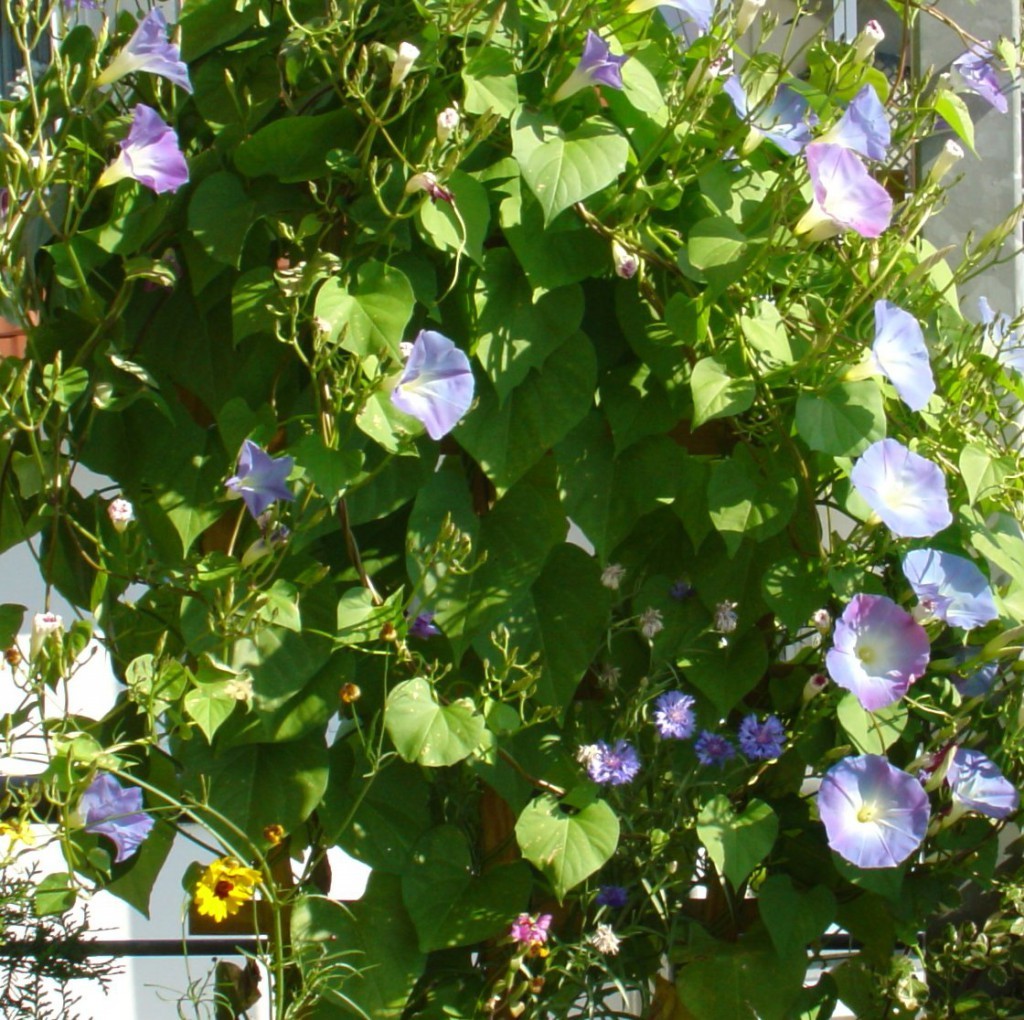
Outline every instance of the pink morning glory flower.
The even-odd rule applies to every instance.
[[[819,815],[825,827],[829,846],[846,861],[860,868],[869,869],[896,867],[917,851],[925,836],[929,820],[928,797],[921,784],[915,777],[893,766],[882,756],[862,755],[843,759],[830,769],[823,778],[817,797]]]
[[[474,396],[474,380],[468,356],[449,339],[436,331],[423,330],[416,337],[404,369],[391,395],[392,402],[399,410],[416,418],[423,423],[431,439],[438,440],[450,432],[469,409]]]
[[[163,13],[157,8],[150,10],[139,24],[130,40],[97,80],[97,84],[108,84],[116,81],[128,74],[136,72],[147,72],[163,77],[191,93],[192,89],[187,66],[181,59],[179,47],[168,40],[168,26]]]
[[[950,787],[954,805],[965,811],[971,811],[997,819],[1006,818],[1017,810],[1019,803],[1018,792],[989,758],[977,750],[958,747],[952,755],[946,774],[946,780]]]
[[[84,827],[87,832],[105,836],[113,842],[116,848],[115,863],[120,863],[133,855],[148,835],[155,821],[143,811],[143,794],[138,788],[124,789],[114,777],[104,773],[99,773],[81,797],[78,810],[84,821]]]
[[[930,659],[930,643],[924,628],[909,614],[885,596],[858,594],[849,603],[835,625],[832,647],[826,655],[826,668],[831,678],[840,686],[852,692],[865,710],[874,711],[897,702],[926,670]]]
[[[887,438],[873,443],[856,462],[850,476],[853,486],[870,507],[896,536],[907,538],[932,536],[950,525],[953,519],[949,507],[944,477],[940,468],[933,462],[912,452],[895,439]]]
[[[884,160],[891,141],[891,131],[886,111],[872,85],[868,84],[861,89],[850,103],[840,120],[820,138],[817,142],[840,145],[869,159]]]
[[[590,86],[601,84],[619,90],[623,89],[621,67],[628,60],[628,55],[616,56],[611,53],[609,45],[596,33],[590,29],[587,34],[581,59],[566,81],[560,86],[553,98],[553,102],[559,102]]]
[[[747,96],[738,76],[733,75],[723,84],[723,89],[732,102],[738,116],[745,120],[749,118],[752,130],[757,134],[766,138],[787,154],[794,155],[800,152],[811,139],[810,127],[818,121],[816,115],[810,112],[806,99],[793,89],[784,84],[779,86],[770,104],[757,106],[751,114]]]
[[[926,614],[966,630],[981,626],[999,617],[987,579],[979,568],[968,559],[936,549],[925,548],[911,551],[903,558],[903,572],[919,600],[921,608]]]
[[[105,186],[130,177],[158,193],[175,192],[189,180],[188,166],[179,148],[177,136],[172,128],[166,124],[155,110],[143,104],[139,104],[134,108],[132,125],[127,136],[121,143],[121,152],[115,161],[106,168],[98,182],[98,186]]]
[[[885,188],[872,178],[860,158],[849,149],[841,145],[816,142],[806,146],[805,153],[814,193],[811,207],[796,226],[796,233],[807,233],[810,240],[820,240],[851,229],[865,238],[876,238],[890,225],[894,203]]]
[[[294,458],[287,456],[273,458],[250,439],[245,439],[239,454],[235,475],[228,479],[225,485],[233,493],[241,497],[252,516],[258,518],[276,501],[292,501],[296,498],[286,485],[286,481],[294,466]]]
[[[921,411],[927,404],[936,390],[928,353],[920,325],[914,316],[888,301],[879,300],[874,305],[875,335],[871,353],[871,361],[875,369],[888,378],[905,404],[913,411]]]
[[[959,78],[964,88],[978,95],[999,112],[1005,114],[1008,110],[1007,99],[994,64],[994,54],[990,42],[986,41],[972,46],[952,63],[952,68]]]
[[[986,297],[980,297],[978,302],[981,319],[984,326],[984,338],[986,346],[990,347],[999,363],[1005,367],[1024,375],[1024,342],[1018,330],[1010,330],[1010,321],[1007,315],[994,312]]]

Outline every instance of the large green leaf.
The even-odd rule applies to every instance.
[[[564,900],[566,893],[600,869],[610,858],[617,848],[620,828],[618,818],[604,801],[594,800],[581,809],[572,808],[550,795],[546,794],[530,802],[520,815],[516,825],[516,837],[524,857],[548,877],[559,900]]]
[[[682,665],[687,680],[707,696],[723,716],[733,709],[747,693],[752,690],[764,675],[768,665],[768,654],[759,631],[755,627],[740,636],[732,636],[725,647],[720,647],[714,635],[705,636],[686,649]]]
[[[509,51],[501,47],[488,45],[478,47],[469,51],[462,73],[465,88],[464,105],[467,112],[477,115],[484,115],[492,112],[504,117],[511,115],[519,101],[518,88],[512,55]]]
[[[737,813],[726,796],[720,793],[702,807],[697,820],[697,834],[719,872],[737,889],[771,850],[777,837],[779,825],[778,818],[768,804],[755,798],[750,801],[741,813]]]
[[[463,252],[476,262],[481,263],[483,259],[483,243],[487,236],[490,217],[489,201],[484,187],[467,174],[457,170],[446,179],[444,186],[454,194],[454,203],[424,200],[416,212],[421,229],[434,247],[441,251]]]
[[[908,723],[908,708],[900,701],[870,713],[862,707],[854,694],[849,693],[842,698],[837,709],[837,717],[844,731],[856,749],[863,754],[884,755],[887,749],[898,740]]]
[[[504,932],[508,928],[509,920],[527,907],[532,882],[530,871],[524,862],[496,866],[480,875],[474,873],[469,845],[464,834],[456,826],[446,825],[431,830],[417,845],[409,866],[402,878],[403,900],[417,930],[420,949],[424,952],[453,947],[472,945]]]
[[[820,562],[813,558],[803,558],[793,555],[779,560],[766,571],[762,580],[762,590],[766,601],[783,625],[793,631],[808,624],[814,611],[827,606],[830,595],[826,577],[822,574]]]
[[[706,357],[694,364],[691,380],[694,408],[693,428],[717,418],[737,415],[750,408],[755,397],[755,386],[752,378],[746,377],[733,377],[726,366],[716,358]]]
[[[325,175],[328,171],[326,157],[332,149],[353,149],[358,139],[358,120],[352,111],[343,109],[324,114],[286,117],[269,123],[239,145],[235,152],[235,166],[246,176],[251,178],[270,175],[285,183],[305,181]]]
[[[226,172],[217,172],[201,181],[191,198],[188,211],[188,229],[212,259],[238,267],[245,239],[256,218],[256,203],[249,199],[241,181],[236,175]]]
[[[628,142],[615,127],[604,121],[590,120],[568,134],[563,134],[554,123],[521,109],[513,120],[513,154],[520,166],[522,176],[542,207],[546,226],[560,213],[612,183],[625,168],[629,150]]]
[[[836,907],[835,898],[826,886],[815,886],[805,892],[796,891],[788,875],[773,875],[758,887],[758,908],[764,924],[780,957],[787,959],[794,957],[805,958],[807,945],[817,939],[834,920]]]
[[[886,435],[886,420],[881,392],[877,383],[871,379],[838,384],[821,395],[803,393],[797,399],[795,421],[797,432],[811,449],[834,455],[851,457],[859,454],[875,441]]]
[[[387,698],[384,721],[386,729],[401,757],[406,761],[430,767],[450,766],[464,760],[482,743],[486,722],[469,699],[461,699],[447,705],[440,704],[431,685],[426,679],[418,677],[401,683],[392,689]]]

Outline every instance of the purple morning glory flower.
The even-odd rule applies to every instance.
[[[926,670],[930,659],[930,643],[924,628],[909,614],[885,596],[858,594],[849,603],[835,625],[832,647],[826,655],[826,668],[832,679],[840,686],[852,692],[865,710],[871,712],[896,702]]]
[[[133,121],[127,137],[121,142],[121,153],[104,171],[97,184],[101,187],[114,183],[129,176],[158,193],[175,192],[189,180],[188,166],[178,144],[178,139],[173,129],[165,123],[157,112],[144,104],[138,104],[133,111]]]
[[[640,771],[641,763],[635,748],[626,740],[618,740],[613,746],[599,740],[593,747],[593,752],[589,757],[586,766],[590,778],[596,783],[615,786],[629,784]]]
[[[925,548],[911,551],[903,559],[903,571],[925,611],[953,626],[969,629],[981,626],[999,617],[991,589],[985,576],[975,564],[966,558],[938,550]]]
[[[115,863],[120,863],[130,857],[136,852],[155,824],[153,819],[143,811],[143,792],[137,788],[124,789],[113,776],[100,772],[81,796],[78,809],[85,822],[84,827],[87,832],[105,836],[113,842],[116,848]]]
[[[738,116],[745,120],[749,118],[752,130],[772,142],[782,151],[790,155],[798,154],[811,139],[810,127],[818,121],[816,115],[809,112],[809,105],[804,97],[785,84],[779,86],[770,104],[757,106],[751,114],[748,105],[748,99],[738,76],[733,75],[723,84],[723,89],[731,100]]]
[[[999,676],[999,662],[991,661],[986,663],[965,678],[959,674],[952,674],[951,678],[960,694],[965,698],[972,698],[987,695],[995,684]]]
[[[294,459],[288,456],[273,458],[251,440],[245,439],[240,451],[235,474],[224,483],[228,489],[241,496],[247,508],[254,518],[259,518],[276,500],[293,501],[296,496],[287,488],[286,480],[294,465]]]
[[[893,202],[886,189],[871,177],[862,161],[855,153],[841,145],[816,142],[806,146],[805,153],[814,193],[812,206],[796,226],[796,233],[807,233],[811,240],[820,240],[851,229],[866,238],[877,238],[891,223]]]
[[[610,885],[602,885],[599,890],[595,898],[595,905],[600,906],[606,906],[613,909],[620,909],[626,906],[628,902],[629,896],[628,890],[624,886]]]
[[[740,748],[747,758],[753,760],[766,760],[779,757],[782,753],[785,742],[785,730],[780,720],[775,715],[770,715],[761,723],[755,714],[750,714],[742,722],[739,728],[738,737]]]
[[[979,751],[959,746],[953,753],[946,772],[946,780],[950,786],[954,805],[965,811],[972,811],[997,819],[1003,819],[1015,812],[1019,804],[1019,793],[989,758]]]
[[[871,353],[871,361],[875,369],[888,378],[905,404],[913,411],[921,411],[927,404],[936,390],[928,353],[920,325],[914,316],[888,301],[880,300],[874,304],[875,336]]]
[[[885,159],[891,140],[891,131],[886,112],[873,86],[867,84],[855,96],[839,121],[820,138],[818,142],[840,145],[867,158],[880,161]]]
[[[929,801],[921,783],[913,776],[893,766],[881,755],[864,755],[843,759],[830,769],[823,778],[817,797],[818,812],[826,830],[829,846],[849,863],[864,869],[896,867],[913,854],[924,840],[929,820]]]
[[[590,86],[601,84],[619,90],[623,89],[621,70],[629,55],[616,56],[611,53],[609,45],[591,29],[587,34],[581,59],[566,81],[560,86],[553,98],[553,102],[559,102]]]
[[[192,89],[187,66],[181,59],[179,47],[168,40],[168,26],[163,13],[157,8],[150,10],[139,24],[130,40],[97,80],[97,84],[109,84],[133,72],[147,72],[163,77],[191,93]]]
[[[660,736],[667,739],[686,739],[693,735],[696,723],[693,710],[694,698],[679,691],[668,691],[659,696],[655,701],[654,722]]]
[[[409,636],[422,640],[426,640],[441,634],[440,630],[433,622],[435,614],[431,611],[425,611],[417,615],[409,626],[408,631]]]
[[[952,523],[944,477],[940,468],[931,461],[912,452],[895,439],[883,439],[872,444],[854,465],[850,477],[855,488],[871,508],[896,536],[905,538],[928,537],[941,531]]]
[[[449,339],[436,331],[422,330],[415,339],[404,369],[391,395],[392,403],[400,410],[416,418],[424,424],[431,439],[438,440],[450,432],[469,409],[474,396],[474,380],[468,357]]]
[[[709,30],[716,8],[716,0],[632,0],[628,8],[631,13],[638,13],[660,7],[663,18],[670,29],[677,34],[682,34],[689,44]]]
[[[979,310],[985,330],[983,334],[986,346],[990,347],[998,361],[1005,367],[1024,375],[1024,340],[1018,331],[1009,329],[1010,320],[1005,314],[996,314],[985,297],[979,297]]]
[[[1008,110],[1008,104],[994,64],[994,54],[990,43],[986,41],[972,46],[952,63],[952,69],[957,73],[964,88],[980,96],[999,112],[1005,114]]]
[[[707,766],[714,765],[723,766],[727,761],[735,756],[736,751],[731,741],[724,737],[705,730],[701,732],[693,747],[700,764]]]

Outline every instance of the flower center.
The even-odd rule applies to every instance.
[[[861,661],[866,664],[872,663],[876,657],[876,649],[870,645],[865,645],[863,644],[858,646],[856,654]]]
[[[215,884],[213,892],[220,900],[227,900],[235,885],[227,879],[221,879]]]
[[[875,818],[878,812],[876,805],[870,802],[865,802],[859,809],[857,813],[857,820],[862,823],[872,822]]]

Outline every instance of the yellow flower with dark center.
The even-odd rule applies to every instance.
[[[208,916],[219,923],[227,917],[236,915],[244,904],[251,900],[260,881],[260,872],[244,865],[232,856],[214,860],[207,868],[197,883],[194,895],[194,902],[200,915]]]

